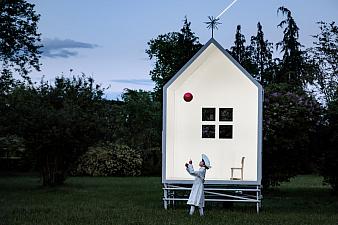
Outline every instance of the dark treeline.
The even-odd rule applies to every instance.
[[[40,37],[36,30],[39,17],[34,10],[34,6],[22,0],[0,4],[0,31],[0,54],[2,66],[0,81],[0,164],[1,170],[22,170],[39,171],[44,185],[53,185],[62,184],[68,175],[113,176],[161,175],[162,92],[163,85],[203,46],[190,27],[190,23],[186,17],[180,31],[163,34],[149,41],[146,53],[154,63],[154,68],[150,71],[150,75],[155,84],[154,91],[135,90],[125,89],[121,100],[108,100],[103,98],[104,88],[96,84],[92,78],[84,75],[70,77],[56,77],[54,83],[48,83],[42,79],[40,83],[33,84],[28,76],[31,69],[39,69]],[[308,173],[319,173],[337,190],[338,180],[337,175],[338,155],[336,150],[338,135],[338,84],[338,29],[335,23],[318,22],[319,32],[313,36],[313,46],[306,49],[299,41],[299,29],[289,9],[281,6],[278,10],[282,19],[279,25],[281,32],[281,41],[275,44],[268,41],[263,32],[263,25],[258,22],[256,34],[247,41],[239,24],[236,29],[234,44],[228,50],[237,61],[263,85],[265,91],[263,133],[263,182],[265,186],[276,185],[299,174]],[[14,69],[21,74],[21,79],[14,79],[13,74]],[[273,58],[276,50],[282,58]],[[11,9],[18,6],[22,11]]]

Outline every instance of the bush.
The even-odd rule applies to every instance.
[[[132,149],[125,145],[117,145],[110,143],[105,143],[94,147],[90,147],[88,151],[82,156],[80,158],[76,164],[75,168],[72,172],[73,175],[96,176],[137,176],[141,174],[142,159],[140,153]]]
[[[263,133],[263,184],[265,187],[278,185],[280,182],[287,181],[291,178],[297,175],[308,171],[312,161],[312,146],[316,140],[315,136],[318,125],[319,125],[321,109],[319,103],[312,97],[303,92],[290,92],[288,86],[278,85],[274,85],[265,89]]]
[[[328,122],[325,140],[327,143],[323,151],[322,163],[321,168],[321,173],[324,177],[324,182],[330,184],[334,190],[334,191],[338,193],[338,173],[337,175],[338,167],[338,153],[337,149],[338,143],[338,88],[337,90],[335,99],[328,104],[327,118],[327,122]]]

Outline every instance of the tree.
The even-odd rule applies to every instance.
[[[32,69],[40,70],[39,57],[40,51],[38,50],[42,47],[39,43],[41,40],[40,35],[37,31],[37,24],[39,20],[39,15],[35,12],[33,3],[31,4],[24,0],[4,0],[0,2],[0,58],[2,69],[7,69],[11,67],[20,73],[24,78],[29,79],[27,75]]]
[[[234,46],[231,47],[230,50],[232,56],[240,63],[241,63],[246,59],[246,55],[245,42],[246,42],[245,37],[241,32],[241,25],[237,25],[235,37]]]
[[[277,12],[280,12],[287,17],[279,23],[278,27],[283,28],[285,25],[283,40],[277,43],[277,48],[280,48],[281,52],[283,56],[279,66],[279,70],[276,77],[276,82],[281,83],[286,83],[290,84],[293,89],[304,89],[305,85],[309,82],[311,83],[313,80],[313,73],[311,63],[306,61],[306,56],[304,51],[301,50],[302,46],[298,40],[299,36],[299,29],[293,17],[292,16],[291,11],[284,7],[279,7]]]
[[[123,135],[124,143],[133,148],[142,150],[154,147],[159,147],[161,144],[161,106],[159,101],[158,103],[155,99],[154,93],[147,91],[140,90],[136,91],[136,90],[125,89],[122,98],[124,102],[123,109],[123,113],[124,121],[122,130]]]
[[[230,53],[237,61],[239,63],[254,77],[256,78],[257,73],[257,69],[256,65],[252,62],[253,50],[252,46],[245,46],[245,41],[246,43],[245,37],[241,32],[241,26],[237,25],[234,44],[235,45],[230,48]]]
[[[336,171],[338,170],[338,153],[337,149],[338,143],[338,89],[337,87],[331,101],[328,104],[326,116],[325,116],[328,123],[326,129],[324,139],[326,143],[322,149],[322,162],[320,172],[324,177],[324,181],[330,184],[335,192],[338,193],[338,176]]]
[[[274,64],[272,58],[272,46],[273,44],[264,39],[264,34],[262,29],[262,25],[258,21],[257,28],[257,32],[256,36],[252,36],[251,39],[251,45],[253,53],[252,58],[253,58],[253,62],[256,66],[257,70],[257,74],[256,76],[257,78],[263,86],[265,86],[271,83],[274,79]]]
[[[324,98],[324,100],[327,104],[333,100],[335,92],[338,86],[338,28],[335,22],[328,23],[324,22],[318,22],[320,30],[319,34],[313,36],[316,40],[313,42],[314,46],[310,50],[312,57],[315,61],[318,66],[318,72],[316,78],[316,85],[319,89]]]
[[[198,39],[192,31],[190,27],[191,23],[185,17],[183,27],[180,32],[171,32],[163,35],[159,35],[156,39],[152,39],[147,43],[149,47],[146,52],[151,60],[154,59],[155,61],[155,66],[150,72],[151,79],[155,82],[155,94],[158,101],[162,102],[162,97],[163,87],[184,65],[202,46],[199,42]]]
[[[291,178],[307,170],[312,161],[312,146],[318,137],[317,132],[322,112],[320,105],[313,97],[309,96],[301,90],[297,91],[291,90],[289,85],[285,84],[272,84],[265,88],[263,128],[263,183],[265,187],[272,185],[278,185],[280,182],[287,181]]]
[[[142,170],[142,175],[160,175],[161,167],[161,147],[162,116],[161,103],[157,101],[153,92],[138,90],[139,91],[126,89],[122,96],[123,101],[124,103],[122,108],[124,121],[119,130],[121,135],[121,143],[129,146],[132,148],[137,150],[142,153],[142,158],[144,162]]]
[[[38,87],[23,84],[14,88],[9,97],[5,107],[1,107],[1,118],[6,118],[1,121],[0,127],[7,127],[6,134],[12,134],[24,138],[26,149],[34,155],[37,162],[36,166],[39,170],[44,185],[55,185],[62,184],[66,178],[72,164],[86,150],[104,137],[106,132],[106,125],[105,114],[102,110],[102,99],[103,91],[100,86],[94,84],[94,80],[83,75],[82,77],[75,77],[71,78],[57,77],[53,86],[43,80]]]

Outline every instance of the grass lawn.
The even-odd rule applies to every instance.
[[[286,183],[277,189],[264,193],[263,210],[259,215],[255,214],[255,204],[243,204],[228,208],[207,205],[205,211],[207,216],[200,218],[197,213],[191,217],[187,215],[187,208],[184,204],[175,209],[164,210],[161,199],[163,194],[160,177],[113,178],[99,177],[100,178],[81,177],[69,178],[64,186],[56,188],[44,188],[39,185],[39,179],[35,177],[0,177],[0,225],[83,225],[90,224],[94,225],[121,224],[145,225],[152,224],[201,224],[205,225],[226,224],[236,224],[240,225],[251,224],[287,225],[291,224],[300,225],[306,224],[321,225],[338,225],[338,196],[332,196],[328,186],[322,186],[320,177],[314,176],[299,176],[290,183]]]

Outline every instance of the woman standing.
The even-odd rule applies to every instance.
[[[190,175],[195,176],[195,178],[191,191],[187,204],[191,206],[189,214],[192,216],[195,210],[195,207],[198,207],[200,215],[201,216],[205,215],[204,214],[203,210],[204,206],[204,181],[207,169],[211,168],[209,159],[208,158],[205,154],[202,154],[202,160],[199,164],[200,168],[198,171],[194,171],[191,159],[188,164],[187,162],[185,165],[187,170]]]

